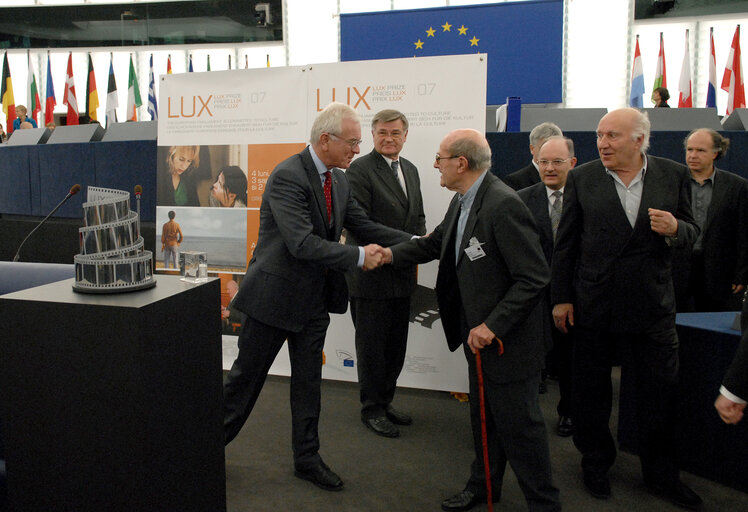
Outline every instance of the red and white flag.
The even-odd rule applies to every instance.
[[[746,108],[743,72],[742,67],[740,45],[740,26],[738,25],[735,32],[722,81],[721,88],[728,92],[728,100],[726,113],[729,115],[735,108]]]
[[[685,50],[679,82],[679,91],[678,108],[692,108],[692,91],[691,76],[690,61],[689,38],[689,30],[686,28]]]
[[[660,87],[667,88],[666,65],[664,47],[664,41],[662,31],[660,34],[660,44],[658,57],[654,83],[653,84],[652,100],[654,103],[654,90]]]
[[[72,52],[70,52],[68,61],[63,99],[63,104],[68,106],[66,125],[78,125],[79,123],[78,106],[75,91],[72,62]]]

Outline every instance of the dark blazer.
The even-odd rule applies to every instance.
[[[343,227],[353,234],[363,243],[377,243],[390,245],[410,239],[410,235],[372,222],[353,199],[345,174],[339,169],[332,169],[333,226],[328,226],[325,199],[320,179],[308,147],[301,152],[278,164],[267,181],[260,210],[260,228],[257,244],[239,291],[234,300],[235,307],[249,316],[268,325],[298,333],[311,317],[318,314],[322,307],[332,313],[343,313],[347,310],[348,294],[343,272],[358,264],[359,248],[338,243]]]
[[[737,175],[727,171],[715,169],[712,197],[702,235],[702,252],[704,260],[704,276],[709,302],[719,309],[723,309],[732,304],[738,305],[738,297],[732,300],[731,284],[748,284],[748,181]],[[673,273],[677,292],[687,289],[690,276],[691,246],[678,248],[675,254]]]
[[[504,177],[503,181],[513,189],[517,191],[541,182],[539,172],[531,162],[529,165]]]
[[[745,400],[748,399],[748,331],[744,332],[735,356],[723,380],[724,387],[736,396]]]
[[[673,161],[647,155],[648,165],[644,178],[642,199],[634,229],[629,223],[617,194],[613,178],[607,174],[599,159],[575,168],[568,176],[565,188],[563,212],[557,234],[552,269],[551,304],[574,303],[575,325],[615,332],[640,332],[665,316],[676,313],[671,271],[672,245],[692,245],[699,231],[692,217],[690,195],[690,175],[686,167]],[[670,239],[651,231],[647,208],[671,211],[678,221],[677,237]]]
[[[392,170],[382,156],[374,150],[372,152],[355,160],[346,172],[353,196],[372,221],[416,235],[425,235],[425,219],[418,170],[412,163],[401,157],[399,159],[408,195],[404,193]],[[379,299],[410,296],[416,288],[416,266],[400,267],[386,265],[370,271],[355,268],[346,273],[350,296]],[[353,233],[347,233],[346,245],[360,245]]]
[[[534,222],[528,209],[511,189],[488,171],[476,196],[467,220],[460,248],[459,258],[455,264],[455,230],[460,208],[458,194],[452,199],[444,219],[429,236],[403,243],[392,248],[394,265],[426,262],[440,258],[436,289],[442,323],[450,350],[454,351],[466,341],[461,335],[460,318],[462,312],[469,328],[485,323],[503,343],[505,352],[498,360],[497,381],[507,382],[537,375],[543,365],[544,355],[544,338],[541,302],[542,293],[549,280],[549,270],[541,249]],[[474,237],[480,244],[486,256],[471,261],[464,251]]]

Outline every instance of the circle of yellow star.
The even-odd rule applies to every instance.
[[[477,37],[473,36],[473,38],[469,40],[471,44],[471,46],[478,46],[478,42],[479,40]]]
[[[447,22],[446,21],[444,25],[441,25],[443,29],[444,32],[449,31],[450,31],[452,25]]]
[[[435,30],[431,27],[427,30],[426,29],[427,37],[435,37]]]
[[[466,35],[468,28],[463,25],[462,26],[458,28],[459,34],[460,35]]]
[[[420,39],[420,37],[417,42],[414,43],[416,49],[421,49],[423,48],[424,42],[423,43]]]

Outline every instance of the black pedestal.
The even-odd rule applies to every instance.
[[[157,276],[157,287],[148,290],[114,295],[79,294],[72,291],[73,279],[0,296],[0,323],[4,330],[0,343],[0,412],[3,427],[10,507],[18,511],[224,511],[226,506],[222,400],[222,371],[219,279],[198,285],[185,283],[175,276]]]

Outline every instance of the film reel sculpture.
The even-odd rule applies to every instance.
[[[87,187],[87,202],[83,203],[84,227],[79,228],[80,253],[74,257],[75,271],[75,283],[73,287],[74,291],[89,293],[114,293],[138,290],[153,287],[156,283],[153,273],[153,260],[151,252],[143,249],[144,242],[140,232],[139,214],[130,210],[130,196],[128,192],[118,190],[95,187]]]

